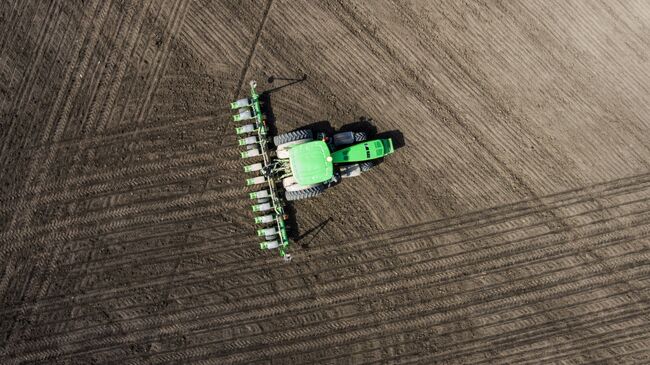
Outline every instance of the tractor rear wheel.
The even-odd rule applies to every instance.
[[[364,132],[358,132],[354,133],[354,142],[361,142],[366,141],[368,137],[366,133]]]
[[[302,140],[313,140],[313,132],[310,130],[298,130],[278,135],[273,137],[273,141],[276,147],[280,147],[281,145]]]
[[[326,190],[326,185],[320,184],[305,189],[292,191],[285,191],[285,197],[287,201],[293,201],[305,199],[315,197],[321,194]]]
[[[298,130],[287,133],[278,135],[273,138],[273,141],[276,147],[276,154],[278,158],[283,159],[289,159],[289,150],[292,146],[308,142],[313,140],[313,132],[310,130]]]

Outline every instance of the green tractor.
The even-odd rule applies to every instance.
[[[393,152],[392,139],[382,139],[367,141],[366,133],[340,132],[330,137],[324,134],[318,134],[314,140],[312,130],[299,130],[273,137],[277,158],[275,162],[280,168],[284,193],[286,200],[291,201],[314,197],[321,194],[328,187],[339,182],[343,178],[357,176],[374,166],[374,160],[381,158]]]
[[[263,185],[266,189],[250,193],[250,198],[258,202],[252,206],[252,211],[265,214],[255,217],[255,222],[265,226],[258,230],[258,235],[266,238],[260,245],[262,249],[279,249],[280,255],[289,261],[291,257],[287,252],[289,244],[286,227],[286,216],[284,209],[286,201],[293,201],[314,197],[321,194],[329,187],[345,178],[357,176],[373,167],[376,160],[394,152],[393,141],[389,138],[368,141],[365,132],[340,132],[329,136],[320,132],[314,137],[312,130],[299,130],[275,136],[272,140],[268,137],[268,127],[261,108],[255,81],[251,81],[251,96],[231,103],[231,108],[239,111],[233,118],[235,122],[254,120],[253,123],[236,128],[237,135],[243,135],[238,144],[247,148],[241,154],[242,158],[261,158],[261,161],[244,167],[244,171],[258,175],[246,180],[247,185]]]

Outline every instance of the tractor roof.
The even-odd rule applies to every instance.
[[[313,141],[307,143],[296,145],[289,150],[290,164],[293,175],[299,185],[308,185],[315,184],[327,181],[331,179],[333,175],[333,164],[329,149],[326,143],[322,141]]]
[[[342,163],[359,162],[381,158],[392,153],[394,149],[393,146],[392,141],[389,137],[388,139],[380,139],[363,142],[342,149],[334,152],[330,155],[333,159],[333,163]]]

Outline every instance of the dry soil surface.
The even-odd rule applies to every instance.
[[[4,364],[287,364],[292,363],[343,364],[650,363],[650,4],[645,0],[605,1],[409,1],[169,0],[45,1],[5,0],[0,6],[0,360]],[[242,166],[228,102],[247,94],[251,78],[267,91],[278,131],[288,131],[310,123],[329,122],[334,128],[369,119],[379,132],[401,132],[405,145],[364,176],[344,182],[315,199],[294,204],[297,237],[291,264],[257,247]]]

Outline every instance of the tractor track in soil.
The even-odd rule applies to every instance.
[[[84,336],[84,338],[88,338],[86,337]],[[508,267],[505,265],[504,265],[504,266]],[[444,267],[443,268],[444,270]],[[207,321],[207,318],[206,319]]]
[[[442,222],[431,222],[445,224],[432,231],[428,226],[432,223],[421,223],[414,225],[376,234],[367,239],[351,240],[350,244],[347,248],[354,248],[358,244],[374,244],[387,239],[383,238],[378,240],[377,237],[381,237],[389,233],[394,235],[404,242],[408,243],[422,237],[427,237],[433,235],[438,235],[449,232],[448,226],[455,225],[459,225],[462,223],[451,223],[444,219]],[[481,222],[472,216],[479,215],[485,215],[485,212],[471,214],[463,219],[465,225],[472,226],[479,228],[499,224],[505,221],[512,220],[523,217],[527,215],[539,214],[554,208],[560,208],[570,206],[570,204],[564,203],[555,207],[547,205],[544,210],[537,210],[528,208],[522,212],[516,211],[506,210],[507,213],[518,213],[515,215],[506,219],[498,216],[493,218],[487,222]],[[226,266],[223,271],[219,270],[217,273],[221,272],[236,271],[246,274],[257,274],[259,271],[255,270],[246,270],[242,271],[242,268],[230,267]],[[542,226],[553,221],[552,220],[538,222],[530,225],[507,230],[510,232],[537,226]],[[422,232],[416,231],[412,232],[411,235],[404,237],[403,233],[408,230],[412,231],[419,227],[425,227],[424,236],[422,236]],[[573,204],[589,202],[594,198],[591,196],[585,196]],[[359,254],[369,251],[367,247],[363,246],[352,252]],[[415,250],[407,251],[405,254],[417,253],[428,248],[418,248],[417,245]],[[281,272],[278,275],[287,279],[294,279],[300,276],[293,277],[287,276],[287,273]],[[603,209],[593,209],[585,213],[598,213]],[[384,257],[392,254],[389,250],[384,256],[378,255],[380,257]],[[337,268],[343,268],[352,266],[348,264]],[[494,236],[496,233],[489,233],[485,236]],[[329,265],[327,271],[333,271],[332,267]],[[260,271],[265,270],[271,267],[262,267]],[[572,196],[569,200],[573,200],[579,197]],[[614,191],[612,195],[621,193],[618,191]],[[556,230],[549,233],[557,233],[562,232]],[[358,263],[367,263],[368,261],[355,262]],[[321,274],[325,271],[318,271],[317,274]],[[577,215],[585,215],[584,211]],[[637,190],[633,190],[628,193],[633,193]],[[603,185],[603,191],[607,187]],[[607,197],[605,194],[600,197]],[[618,188],[627,187],[628,186],[622,186]],[[497,231],[496,234],[503,233]],[[270,260],[270,264],[275,263]],[[380,252],[379,249],[375,252]],[[557,201],[559,203],[564,201]],[[633,186],[634,189],[638,189]]]
[[[541,5],[527,2],[434,3],[417,0],[382,0],[372,5],[360,1],[292,2],[129,1],[72,5],[65,2],[6,2],[0,6],[0,115],[0,344],[0,362],[9,364],[74,363],[131,364],[251,364],[302,363],[339,364],[648,363],[650,307],[650,149],[646,139],[650,86],[648,29],[650,14],[644,2],[570,2]],[[293,203],[299,239],[293,247],[294,262],[285,265],[275,253],[259,251],[251,214],[243,168],[228,102],[246,95],[250,78],[269,94],[277,129],[282,132],[321,120],[337,128],[365,117],[381,131],[400,131],[405,144],[367,175],[342,183],[314,200]],[[304,73],[308,78],[283,88],[284,79],[298,79]]]

